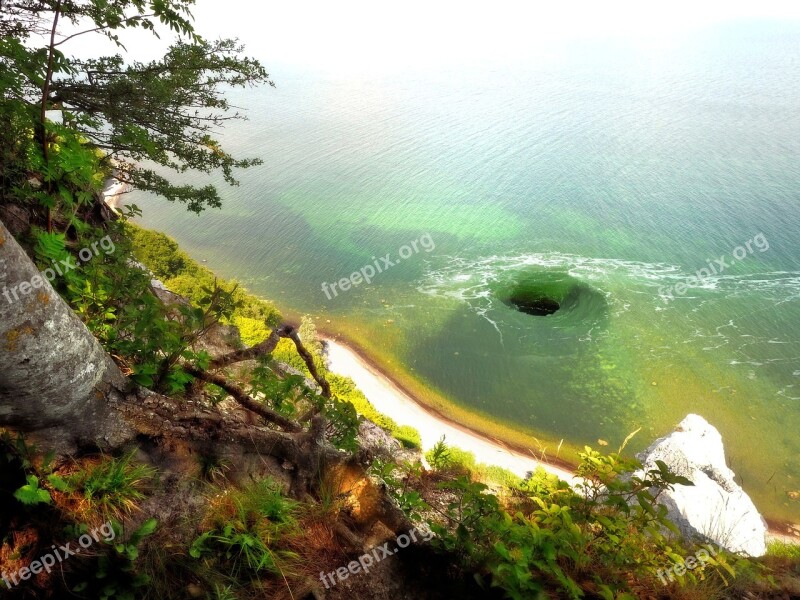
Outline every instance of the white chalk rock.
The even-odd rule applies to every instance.
[[[698,415],[689,414],[670,435],[659,439],[637,457],[642,463],[645,470],[657,469],[656,461],[663,461],[671,471],[692,481],[694,486],[676,485],[672,491],[663,492],[658,501],[668,508],[670,518],[687,538],[705,538],[730,551],[756,557],[766,554],[767,525],[750,498],[734,480],[735,475],[726,463],[722,438],[719,431]]]

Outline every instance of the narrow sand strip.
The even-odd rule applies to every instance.
[[[444,434],[448,444],[474,453],[478,462],[502,467],[522,476],[540,466],[571,484],[576,480],[574,474],[564,469],[540,461],[505,447],[463,427],[449,421],[427,410],[350,348],[329,338],[324,338],[329,368],[335,373],[350,377],[378,411],[392,418],[400,425],[410,425],[417,429],[421,435],[423,451],[428,451]]]
[[[107,187],[103,190],[104,201],[110,208],[116,212],[118,212],[122,209],[124,204],[121,198],[124,194],[128,192],[129,188],[128,184],[119,181],[112,178],[107,181]]]

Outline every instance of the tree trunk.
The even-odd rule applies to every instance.
[[[123,399],[127,381],[116,365],[85,326],[40,273],[22,248],[0,221],[0,425],[27,432],[43,447],[61,452],[68,452],[84,446],[107,448],[118,446],[134,435],[121,414],[108,403]]]

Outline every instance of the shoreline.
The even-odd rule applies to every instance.
[[[562,460],[545,462],[535,458],[530,451],[480,433],[452,420],[438,410],[425,405],[412,393],[382,370],[377,363],[350,342],[339,337],[320,333],[320,338],[325,348],[325,357],[330,370],[340,375],[350,377],[378,411],[392,418],[400,425],[410,425],[419,431],[422,442],[422,452],[428,451],[444,434],[448,444],[472,452],[475,456],[476,462],[503,467],[522,477],[539,466],[572,485],[578,481],[574,465]],[[792,544],[800,544],[800,524],[773,520],[761,515],[768,526],[768,541],[776,540]]]
[[[428,451],[444,434],[448,444],[473,453],[477,462],[505,468],[522,477],[540,467],[572,484],[576,481],[575,466],[564,461],[545,462],[534,457],[529,450],[519,448],[482,434],[452,420],[439,411],[425,405],[406,389],[382,371],[376,363],[347,343],[329,336],[319,336],[325,345],[325,355],[331,371],[351,378],[378,411],[392,418],[400,425],[410,425],[419,431],[422,441],[422,452]]]

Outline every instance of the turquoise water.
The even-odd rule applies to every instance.
[[[299,72],[276,75],[278,88],[232,92],[234,104],[249,109],[250,121],[229,127],[222,136],[230,151],[263,157],[264,165],[241,174],[241,187],[224,189],[225,208],[198,216],[138,194],[131,199],[145,209],[144,224],[174,236],[192,255],[294,314],[315,314],[321,326],[341,330],[388,368],[456,405],[551,442],[578,445],[606,440],[615,448],[633,429],[643,427],[633,446],[638,449],[669,430],[690,411],[703,415],[723,433],[730,464],[762,510],[774,518],[800,519],[800,504],[786,495],[800,488],[800,145],[800,26],[762,22],[704,29],[673,46],[644,50],[613,43],[576,45],[561,51],[556,60],[475,71],[445,72],[404,79],[334,80]],[[410,242],[404,259],[366,282],[328,298],[322,288],[389,255],[393,262]],[[722,256],[727,268],[665,301],[661,294]],[[509,298],[519,295],[558,301],[562,309],[546,317],[517,311]],[[420,239],[426,235],[436,247],[428,252]]]

